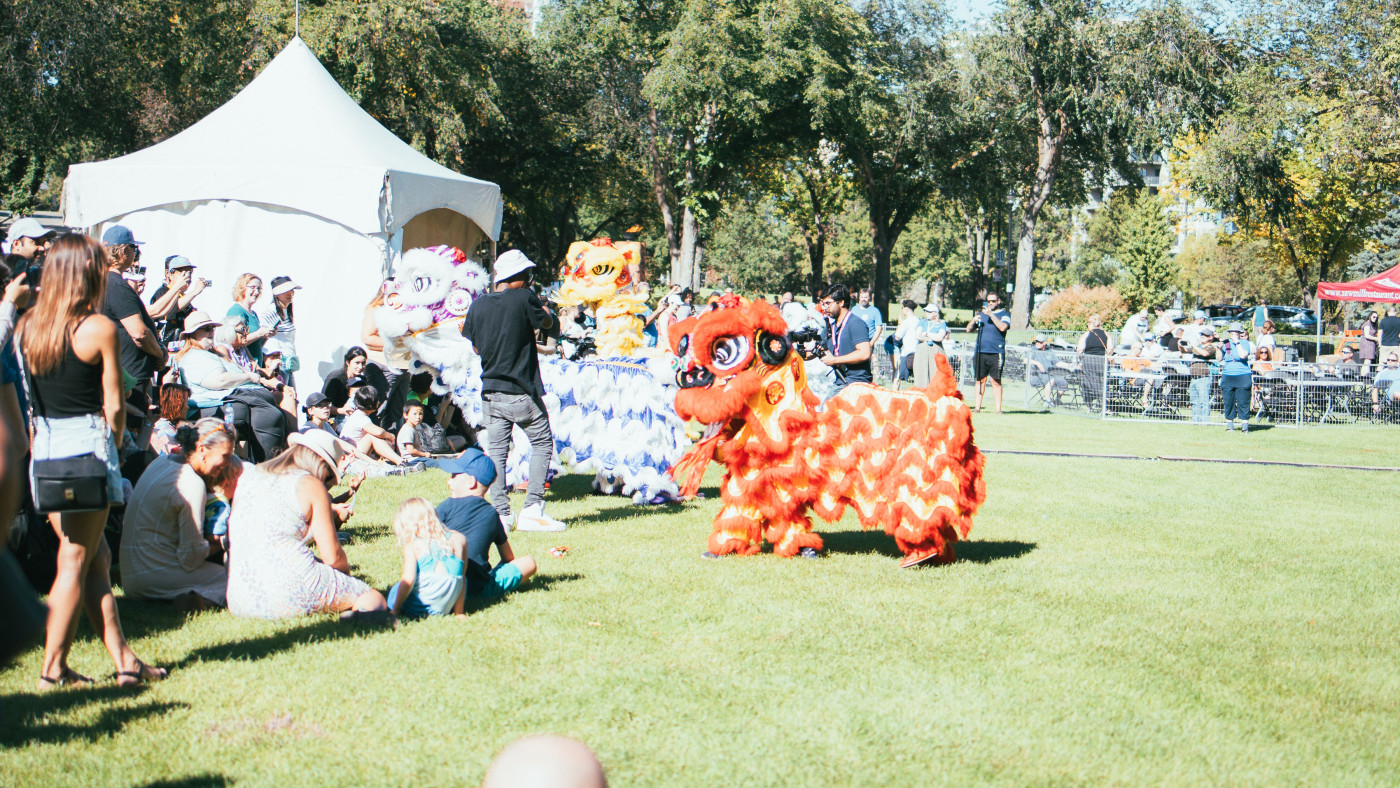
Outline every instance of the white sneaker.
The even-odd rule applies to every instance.
[[[503,515],[498,515],[503,528],[504,532],[509,533],[513,530],[511,518]]]
[[[525,532],[560,532],[566,530],[567,525],[546,515],[542,504],[533,504],[520,511],[515,518],[515,530]]]

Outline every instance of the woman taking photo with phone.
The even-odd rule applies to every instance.
[[[118,682],[124,686],[165,678],[166,671],[148,666],[135,656],[124,636],[110,582],[111,553],[103,534],[110,505],[124,502],[116,450],[125,425],[121,362],[115,323],[101,314],[108,264],[103,248],[92,238],[76,234],[56,239],[46,259],[44,282],[36,303],[19,322],[16,335],[30,389],[33,463],[37,466],[42,462],[92,454],[105,464],[106,502],[99,509],[49,514],[49,520],[60,539],[56,576],[47,601],[50,607],[39,690],[92,683],[91,679],[74,671],[66,662],[75,634],[79,608],[84,609],[115,663]]]

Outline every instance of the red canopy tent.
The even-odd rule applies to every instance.
[[[1400,265],[1386,271],[1361,280],[1340,283],[1320,282],[1317,291],[1318,299],[1348,301],[1400,303]]]
[[[1317,345],[1320,353],[1322,323],[1321,300],[1400,303],[1400,264],[1396,267],[1364,279],[1340,283],[1320,282],[1317,291],[1318,302],[1316,309],[1318,330]]]

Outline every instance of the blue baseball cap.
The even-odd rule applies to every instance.
[[[136,241],[130,229],[122,225],[113,225],[104,231],[102,239],[102,243],[107,246],[132,245],[141,245],[143,242]]]
[[[474,448],[467,448],[461,456],[437,460],[436,467],[451,475],[466,474],[470,475],[474,478],[484,487],[489,487],[496,478],[496,468],[494,462],[478,449]]]

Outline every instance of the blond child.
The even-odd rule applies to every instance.
[[[388,605],[393,614],[414,617],[452,614],[463,615],[465,590],[466,540],[461,534],[446,530],[429,502],[421,498],[411,498],[402,503],[394,520],[393,528],[404,558],[402,578],[388,592]]]

